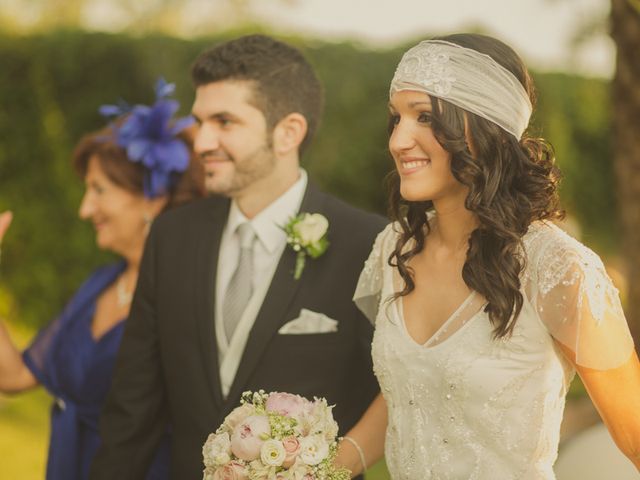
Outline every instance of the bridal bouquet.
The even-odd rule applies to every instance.
[[[203,447],[204,469],[204,480],[350,480],[350,472],[346,469],[336,467],[333,463],[336,454],[338,426],[325,399],[308,400],[300,396],[287,393],[267,393],[261,392],[245,392],[242,396],[241,405],[232,411],[215,433],[210,434]]]

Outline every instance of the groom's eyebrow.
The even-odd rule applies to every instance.
[[[218,121],[223,119],[228,121],[229,119],[234,120],[238,118],[238,117],[234,115],[230,112],[226,111],[217,112],[206,115],[204,119],[201,118],[192,111],[191,115],[199,122],[201,122],[204,120],[214,120]]]

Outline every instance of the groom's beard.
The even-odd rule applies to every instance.
[[[209,193],[231,197],[272,173],[276,164],[276,158],[270,146],[265,143],[249,154],[242,158],[235,158],[222,149],[218,149],[201,155],[205,170],[205,187]],[[210,163],[220,163],[212,168],[207,168],[208,158]]]

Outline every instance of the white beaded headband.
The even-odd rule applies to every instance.
[[[397,68],[390,87],[390,96],[399,91],[406,90],[421,91],[447,101],[463,109],[478,115],[496,124],[519,139],[527,128],[532,111],[532,106],[528,95],[523,86],[513,74],[490,57],[475,50],[467,48],[442,40],[429,40],[419,43],[404,54]]]

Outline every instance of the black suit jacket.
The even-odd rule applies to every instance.
[[[370,350],[373,329],[351,300],[361,270],[377,234],[386,223],[382,217],[362,212],[309,185],[300,211],[323,214],[329,221],[329,249],[319,259],[308,259],[301,278],[296,281],[293,277],[295,254],[288,246],[281,257],[272,281],[249,336],[234,382],[226,399],[221,394],[217,347],[214,328],[215,279],[221,235],[228,214],[229,200],[217,197],[199,201],[163,214],[154,223],[145,248],[135,295],[118,356],[111,389],[100,423],[103,444],[92,466],[91,479],[142,479],[168,421],[172,434],[171,475],[174,480],[202,479],[202,445],[239,401],[242,392],[247,390],[284,391],[309,397],[320,396],[335,404],[334,415],[343,433],[355,424],[378,391],[372,368]],[[336,333],[297,335],[279,335],[278,328],[298,316],[303,308],[323,313],[339,322]]]

